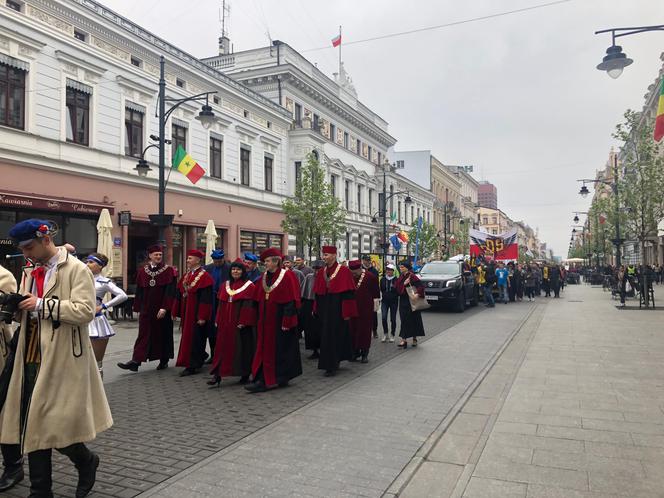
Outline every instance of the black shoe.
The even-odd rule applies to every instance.
[[[11,470],[5,469],[3,473],[0,477],[0,492],[5,491],[10,489],[19,483],[24,479],[24,472],[22,464]]]
[[[368,363],[368,359],[367,355],[363,355],[361,359],[361,363],[365,364]]]
[[[168,360],[161,360],[156,369],[157,370],[162,370],[168,368]]]
[[[184,377],[194,375],[199,373],[198,369],[190,368],[185,368],[179,375],[180,377]]]
[[[248,383],[249,379],[249,375],[244,375],[246,376],[243,376],[239,379],[238,384],[243,385]]]
[[[129,370],[133,372],[137,372],[139,368],[140,364],[140,363],[130,360],[129,362],[123,363],[117,363],[118,367],[124,370]]]
[[[212,388],[220,388],[221,386],[221,377],[219,376],[214,376],[214,378],[207,381],[206,384]]]
[[[318,350],[314,350],[312,354],[309,357],[308,355],[308,359],[318,359],[320,356]]]
[[[254,382],[245,386],[244,389],[248,391],[250,393],[256,393],[265,392],[266,388],[264,383],[259,381],[260,382]]]
[[[92,455],[92,459],[89,464],[84,467],[79,469],[79,477],[75,496],[78,498],[84,498],[91,492],[96,480],[96,474],[99,463],[99,456],[93,453]]]
[[[336,372],[333,370],[326,370],[324,374],[324,376],[329,377],[335,376]]]
[[[289,382],[287,379],[286,381],[280,382],[278,383],[278,387],[280,388],[284,388],[289,386]]]

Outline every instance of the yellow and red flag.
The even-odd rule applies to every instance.
[[[205,175],[205,171],[184,149],[181,145],[179,145],[173,158],[172,169],[176,169],[183,174],[194,184]]]
[[[658,109],[655,123],[654,136],[654,140],[658,142],[664,137],[664,77],[662,77],[658,107]]]

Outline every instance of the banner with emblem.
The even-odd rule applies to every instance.
[[[483,256],[488,259],[499,260],[518,260],[518,252],[517,229],[501,234],[490,234],[470,228],[469,232],[470,244],[470,253],[472,257]]]

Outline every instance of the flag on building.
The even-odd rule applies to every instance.
[[[172,169],[176,169],[184,175],[194,184],[205,175],[205,171],[185,150],[181,145],[179,145],[173,158]]]
[[[342,38],[341,33],[340,33],[330,41],[332,41],[332,43],[333,47],[337,48],[340,44],[341,46]]]
[[[400,240],[396,233],[389,238],[389,240],[397,253],[400,250],[402,245]]]
[[[655,123],[654,136],[654,140],[658,142],[664,137],[664,77],[662,77],[658,106],[657,114]]]
[[[397,235],[401,242],[406,243],[410,242],[409,241],[409,237],[408,233],[402,230]]]

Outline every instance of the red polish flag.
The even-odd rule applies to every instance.
[[[341,43],[342,39],[341,34],[338,35],[332,39],[332,43],[333,47],[337,47],[342,44]]]

